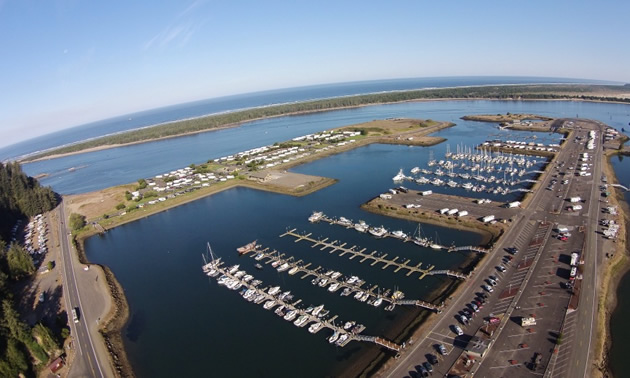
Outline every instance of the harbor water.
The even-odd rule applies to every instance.
[[[630,340],[630,327],[627,320],[630,316],[630,301],[625,301],[630,293],[630,271],[620,280],[616,293],[617,297],[617,306],[612,313],[610,321],[611,348],[609,358],[609,365],[614,377],[623,377],[627,368],[625,364],[626,352],[625,346],[627,341]],[[611,158],[611,164],[612,164],[619,183],[627,187],[630,186],[630,156],[617,155]],[[624,195],[625,201],[630,205],[630,192],[625,191]]]
[[[498,130],[494,124],[459,120],[467,114],[532,113],[557,117],[580,117],[596,119],[620,128],[627,123],[630,105],[579,102],[443,101],[383,105],[256,121],[235,128],[27,164],[24,168],[31,175],[48,174],[41,182],[64,194],[85,192],[129,182],[251,148],[330,128],[391,117],[407,117],[451,121],[458,125],[435,133],[449,141],[432,147],[412,147],[393,145],[370,145],[296,167],[297,172],[336,178],[338,183],[307,196],[298,198],[242,188],[231,189],[111,230],[107,234],[88,239],[85,246],[89,261],[109,266],[125,291],[130,307],[131,318],[122,335],[131,363],[138,376],[158,377],[211,375],[216,376],[324,376],[338,373],[355,364],[361,355],[375,346],[354,341],[342,349],[325,341],[332,332],[324,330],[315,335],[244,299],[203,274],[201,256],[209,241],[215,253],[229,264],[237,264],[263,282],[262,286],[280,285],[283,290],[291,290],[304,306],[324,304],[342,322],[353,320],[366,326],[365,335],[393,337],[388,332],[412,310],[399,306],[391,313],[371,306],[312,285],[310,280],[278,272],[267,264],[262,271],[254,268],[255,260],[248,256],[237,256],[236,248],[253,240],[308,263],[359,277],[381,289],[402,290],[408,299],[435,300],[436,290],[453,281],[445,276],[429,276],[422,279],[355,259],[315,248],[305,241],[296,243],[292,237],[278,237],[289,228],[312,234],[313,238],[326,238],[410,260],[410,264],[460,271],[469,260],[469,252],[446,252],[423,248],[391,238],[380,239],[325,223],[311,224],[306,220],[313,211],[322,211],[333,217],[343,217],[413,234],[418,224],[364,212],[358,206],[394,186],[391,178],[402,168],[406,173],[414,166],[425,167],[431,155],[438,160],[443,157],[448,145],[453,153],[459,144],[470,148],[491,138],[556,143],[559,135]],[[445,245],[478,245],[481,241],[481,235],[423,224],[421,232]],[[474,196],[479,194],[446,187],[428,188],[436,191]],[[514,199],[517,193],[492,199],[508,201]],[[414,184],[404,184],[415,189],[425,188]]]

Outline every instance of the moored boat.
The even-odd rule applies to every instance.
[[[257,244],[257,241],[255,240],[241,247],[239,247],[237,248],[237,252],[241,255],[249,252],[255,249]]]

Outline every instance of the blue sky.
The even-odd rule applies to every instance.
[[[156,1],[0,0],[0,146],[79,124],[150,108],[232,94],[313,84],[378,79],[414,77],[495,75],[569,77],[630,82],[630,54],[626,40],[630,33],[630,1],[398,1],[394,2],[350,1]]]

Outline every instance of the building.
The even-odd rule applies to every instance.
[[[483,358],[485,354],[489,348],[492,340],[488,338],[484,338],[475,335],[471,339],[466,347],[465,352],[469,355],[474,357]]]

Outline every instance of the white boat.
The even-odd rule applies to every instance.
[[[289,270],[288,273],[289,275],[293,275],[297,273],[299,271],[299,267],[297,266],[295,266]]]
[[[240,278],[242,277],[247,273],[244,271],[239,271],[234,274],[235,279],[236,278]]]
[[[388,231],[382,226],[378,227],[369,229],[369,233],[374,236],[377,237],[382,237],[386,235]]]
[[[308,315],[301,315],[294,323],[295,326],[301,327],[305,326],[309,318]]]
[[[362,297],[358,300],[361,302],[366,302],[370,296],[368,292],[364,293]]]
[[[393,177],[393,181],[396,182],[402,181],[404,180],[406,176],[404,174],[402,169],[400,169],[399,173]]]
[[[342,333],[338,338],[336,342],[336,344],[341,346],[348,338],[349,337],[348,334],[344,333]]]
[[[342,274],[339,272],[333,272],[333,274],[331,276],[332,279],[336,279]]]
[[[330,292],[333,292],[337,290],[339,287],[339,283],[336,282],[332,284],[328,287],[328,291]]]
[[[232,266],[228,271],[229,274],[234,274],[239,268],[241,266],[237,264],[237,265]]]
[[[364,292],[362,291],[358,291],[356,294],[355,292],[354,299],[360,300],[361,298],[364,294]]]
[[[285,307],[284,305],[281,305],[274,311],[276,315],[280,316],[284,316],[285,315],[284,311]]]
[[[404,232],[400,230],[396,230],[391,233],[393,237],[399,238],[402,239],[406,239],[407,237],[407,236]]]
[[[274,295],[278,293],[280,291],[280,287],[278,286],[274,287],[271,287],[268,291],[269,296],[270,295]]]
[[[268,310],[275,306],[277,304],[275,300],[270,300],[264,303],[263,307]]]
[[[285,262],[284,264],[280,265],[277,269],[278,272],[282,272],[288,270],[289,268],[289,264]]]
[[[345,329],[343,330],[349,330],[357,323],[354,321],[349,321],[345,323],[343,328]]]
[[[258,253],[255,257],[255,260],[259,261],[263,259],[266,256],[262,253]]]
[[[313,309],[312,314],[314,316],[318,316],[320,312],[324,309],[324,305],[323,304],[318,306]]]
[[[352,276],[346,281],[348,284],[352,284],[355,283],[360,279],[356,276]]]
[[[356,223],[354,226],[355,230],[360,231],[358,232],[363,232],[363,233],[367,231],[368,229],[368,225],[363,221],[359,221],[359,223]]]
[[[309,332],[314,334],[315,333],[319,331],[323,326],[321,322],[316,322],[318,323],[314,323],[308,328]]]
[[[331,337],[330,335],[330,338],[328,340],[331,344],[336,342],[339,336],[339,334],[336,330]]]
[[[297,314],[297,310],[290,310],[284,317],[284,319],[288,321],[292,321],[296,316]]]
[[[419,172],[420,172],[420,168],[419,167],[415,167],[411,169],[411,173],[416,174]]]
[[[283,263],[283,260],[274,260],[276,261],[272,262],[271,266],[275,268],[279,266],[279,265]]]
[[[374,301],[373,306],[375,307],[379,307],[382,303],[383,302],[382,298],[378,298]]]
[[[438,250],[443,248],[442,247],[442,246],[438,244],[434,243],[431,243],[430,246],[430,248]]]
[[[309,216],[308,220],[313,223],[320,221],[323,217],[324,216],[323,212],[313,212],[311,216]]]
[[[328,279],[324,278],[325,279],[321,279],[318,284],[321,287],[325,287],[327,285],[328,281]]]
[[[352,221],[347,218],[343,217],[340,217],[338,221],[336,222],[340,225],[344,226],[349,227],[353,225]]]
[[[348,296],[352,293],[352,289],[348,287],[347,287],[342,291],[341,296]]]

